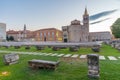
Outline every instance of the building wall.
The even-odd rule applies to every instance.
[[[4,23],[0,23],[0,41],[5,41],[6,39],[6,24]]]
[[[62,39],[62,31],[58,30],[54,28],[47,28],[49,29],[44,29],[38,30],[34,32],[36,42],[37,41],[60,41],[61,43]]]
[[[8,37],[13,36],[15,41],[18,41],[19,37],[18,39],[18,34],[9,34],[7,35]]]
[[[34,40],[34,35],[32,31],[28,31],[27,29],[25,34],[24,35],[24,31],[19,31],[9,30],[8,32],[7,30],[7,35],[8,37],[13,36],[15,41],[30,41]]]
[[[112,39],[112,36],[110,32],[106,31],[107,32],[90,32],[89,39],[91,41],[106,41],[107,39],[107,41]]]

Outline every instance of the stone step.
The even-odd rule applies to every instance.
[[[38,53],[40,54],[36,54],[39,55],[44,55],[48,53]]]
[[[75,54],[70,57],[75,58],[76,58],[80,55],[77,54]]]
[[[67,54],[65,55],[63,56],[65,57],[69,57],[73,54]]]
[[[51,53],[47,53],[47,54],[43,56],[48,56],[53,54]]]
[[[87,57],[87,55],[81,55],[80,58],[83,59]]]
[[[36,55],[45,55],[45,53],[36,53]],[[47,54],[47,53],[46,52],[46,54]]]
[[[49,56],[57,56],[59,54],[55,53],[51,55]]]
[[[118,58],[120,58],[119,56]]]
[[[105,57],[103,56],[99,56],[100,61],[101,60],[105,60]]]
[[[60,54],[56,56],[61,57],[66,54]]]
[[[116,60],[118,59],[113,56],[108,56],[109,60]]]

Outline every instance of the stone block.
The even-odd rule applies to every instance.
[[[30,46],[25,46],[25,49],[28,49],[26,50],[30,49]]]
[[[93,46],[92,49],[92,51],[96,52],[100,52],[100,46]]]
[[[29,67],[33,69],[50,69],[55,70],[58,65],[59,65],[60,61],[55,62],[55,61],[39,60],[35,59],[34,59],[33,60],[29,60],[28,63]]]
[[[42,46],[36,46],[36,49],[39,50],[44,50],[44,47]]]
[[[71,47],[68,49],[72,52],[75,52],[79,50],[79,47],[73,46],[75,47]]]
[[[8,49],[10,46],[2,46]]]
[[[52,47],[53,52],[54,51],[56,51],[60,50],[60,47]]]
[[[21,47],[19,46],[14,46],[15,49],[19,49]]]
[[[19,55],[17,54],[12,54],[14,53],[10,54],[7,54],[3,56],[5,64],[8,65],[17,63],[19,59]]]

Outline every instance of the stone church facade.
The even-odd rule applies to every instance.
[[[94,32],[90,33],[89,30],[89,15],[86,8],[85,7],[85,11],[83,15],[83,23],[81,24],[82,23],[78,20],[74,20],[70,22],[72,23],[68,26],[62,26],[63,36],[63,42],[85,42],[99,40],[103,40],[103,39],[99,39],[105,37],[104,38],[104,41],[106,37],[107,40],[111,39],[111,35],[110,32],[104,32],[104,34],[103,36],[103,32],[96,33],[98,34],[96,35],[95,36],[96,32]],[[96,39],[97,37],[98,39]],[[99,37],[98,36],[99,34]]]

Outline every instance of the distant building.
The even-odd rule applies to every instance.
[[[89,40],[92,41],[108,41],[112,39],[112,36],[110,32],[108,31],[104,31],[106,32],[90,32],[89,36]]]
[[[89,32],[89,15],[86,8],[85,7],[85,11],[83,15],[83,23],[81,24],[79,20],[75,20],[71,21],[71,24],[67,26],[62,26],[63,36],[63,42],[82,42],[95,41],[99,41],[100,40],[101,41],[106,40],[110,40],[111,39],[111,35],[110,32],[91,32],[93,33]]]
[[[7,32],[7,37],[10,38],[12,36],[16,42],[17,40],[18,42],[19,36],[19,32],[18,31],[10,30],[8,31]]]
[[[8,32],[7,30],[7,35],[8,37],[12,36],[14,39],[14,41],[34,41],[34,39],[33,32],[28,30],[26,30],[26,34],[24,34],[24,31],[19,31],[9,30]]]
[[[49,42],[47,41],[53,42],[54,41],[58,42],[62,42],[62,31],[55,28],[48,28],[46,29],[42,29],[35,31],[34,30],[35,40],[38,41],[44,41],[47,42],[45,41]]]
[[[41,30],[32,31],[26,30],[26,25],[24,25],[24,29],[20,31],[16,31],[12,30],[7,31],[7,36],[10,37],[10,36],[14,37],[14,40],[17,41],[37,41],[44,42],[42,41],[47,42],[45,41],[50,42],[56,41],[57,42],[62,42],[62,31],[55,28],[39,29]]]
[[[33,31],[27,30],[26,29],[26,25],[24,25],[24,29],[20,31],[16,31],[12,30],[7,31],[7,35],[8,37],[12,36],[13,37],[15,41],[34,41],[34,36]]]
[[[4,23],[0,23],[0,41],[6,41],[6,24]]]

